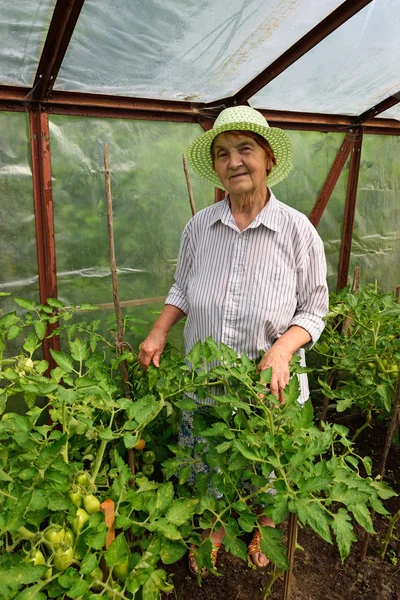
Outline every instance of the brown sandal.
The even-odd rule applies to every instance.
[[[260,553],[264,554],[262,551],[260,546],[262,537],[261,531],[258,529],[256,529],[253,534],[253,536],[248,546],[248,555],[249,563],[253,566],[259,569],[262,569],[268,566],[269,562],[270,562],[268,558],[266,564],[261,567],[257,567],[253,561],[251,557],[255,554]]]
[[[188,554],[188,567],[191,575],[196,578],[198,577],[198,571],[195,556],[193,550],[197,549],[193,545]],[[216,568],[217,556],[219,550],[221,546],[221,543],[213,543],[213,547],[211,551],[211,560],[214,568]],[[209,575],[209,571],[204,567],[201,573],[201,578],[203,579]]]

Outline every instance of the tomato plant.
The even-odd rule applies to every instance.
[[[0,475],[2,482],[0,497],[0,596],[11,600],[27,590],[38,599],[75,597],[91,600],[99,595],[132,600],[137,593],[147,600],[157,600],[161,593],[173,590],[163,566],[178,561],[192,544],[198,548],[199,568],[210,567],[209,542],[200,536],[203,528],[225,526],[225,549],[246,560],[246,546],[241,538],[255,527],[260,511],[274,519],[278,527],[290,512],[298,514],[300,522],[313,528],[328,542],[335,540],[344,559],[355,538],[352,519],[372,533],[369,508],[385,513],[382,501],[394,494],[387,485],[371,477],[371,460],[355,455],[345,427],[325,424],[321,431],[314,426],[311,402],[301,408],[297,402],[299,391],[297,377],[293,377],[285,392],[286,402],[282,408],[271,395],[260,402],[259,395],[268,382],[269,372],[263,372],[263,385],[256,373],[256,363],[209,339],[196,345],[185,359],[167,346],[159,370],[151,367],[137,378],[138,364],[129,365],[134,400],[126,398],[117,365],[125,358],[112,352],[112,343],[97,334],[96,322],[73,324],[71,314],[58,300],[50,299],[45,306],[18,298],[18,305],[26,311],[22,316],[14,312],[0,317]],[[63,351],[51,351],[56,366],[48,372],[48,363],[37,356],[49,319],[63,332]],[[279,527],[262,529],[264,553],[282,569],[288,565]],[[157,469],[153,476],[155,453],[151,449],[143,453],[143,469],[133,483],[126,453],[142,440],[157,440]],[[182,411],[193,411],[194,434],[202,439],[194,450],[174,444]],[[105,549],[107,529],[99,504],[110,498],[115,504],[117,537]],[[24,339],[16,357],[7,351],[7,341],[19,335]],[[28,408],[25,416],[12,412],[12,401],[22,395]],[[99,563],[106,563],[110,577],[100,576]],[[49,408],[42,408],[36,400],[46,396]],[[297,360],[293,360],[292,373],[302,372]],[[30,560],[40,552],[45,562]],[[201,404],[207,398],[214,403],[207,408]],[[47,425],[47,409],[54,423]],[[205,472],[195,468],[204,461]],[[210,488],[220,493],[208,494]]]
[[[361,411],[368,425],[373,418],[389,420],[392,410],[400,363],[400,338],[398,334],[398,324],[400,320],[400,307],[393,294],[382,294],[375,284],[362,287],[356,296],[346,288],[335,294],[331,294],[329,312],[326,319],[326,326],[319,341],[312,351],[311,356],[315,365],[318,382],[314,381],[314,386],[319,386],[324,394],[330,401],[330,409],[342,412],[349,410]],[[343,324],[346,318],[351,320],[347,334],[343,333]]]

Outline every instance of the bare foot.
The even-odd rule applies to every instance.
[[[260,546],[261,538],[261,534],[258,529],[254,532],[252,540],[248,546],[249,554],[249,558],[254,565],[255,565],[257,569],[263,569],[269,564],[269,560],[261,550]],[[265,516],[261,516],[258,521],[259,525],[263,527],[275,527],[273,520]]]

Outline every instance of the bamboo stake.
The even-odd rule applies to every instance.
[[[294,563],[296,546],[297,542],[297,524],[298,518],[296,514],[291,513],[289,517],[288,534],[288,548],[289,570],[285,572],[284,577],[284,581],[283,600],[290,600],[291,596],[292,581],[293,575]]]
[[[187,159],[185,155],[183,154],[182,156],[183,160],[183,164],[186,181],[188,190],[190,206],[191,208],[192,215],[193,217],[196,213],[195,203],[194,201],[191,183],[190,180],[188,165]]]
[[[392,440],[393,434],[395,430],[400,412],[400,378],[399,376],[397,383],[396,393],[393,408],[393,410],[389,427],[386,437],[384,449],[381,459],[379,473],[382,481],[385,474],[386,463]],[[365,559],[369,544],[370,534],[366,533],[364,537],[360,558],[361,562]],[[371,511],[371,519],[373,520],[375,516],[375,511]]]
[[[124,333],[118,287],[117,264],[116,266],[113,220],[113,212],[111,190],[111,184],[110,167],[108,149],[108,145],[104,144],[104,151],[105,179],[105,187],[107,210],[108,238],[110,265],[112,279],[113,297],[117,326],[116,353],[119,357],[125,345],[124,338]],[[130,397],[129,377],[126,362],[122,361],[119,365],[119,367],[123,383],[124,393],[126,397]],[[133,449],[128,449],[128,460],[133,478],[135,474],[134,463],[134,454]]]

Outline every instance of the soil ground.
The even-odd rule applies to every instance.
[[[360,563],[360,551],[363,539],[363,530],[355,531],[359,541],[353,544],[351,553],[346,561],[342,565],[337,549],[327,543],[307,527],[299,528],[298,543],[305,551],[296,551],[290,600],[400,600],[400,547],[399,541],[396,549],[395,540],[389,547],[385,559],[380,558],[379,553],[381,541],[387,530],[387,519],[377,516],[373,522],[378,535],[372,537],[366,559]],[[222,548],[218,555],[217,567],[222,576],[218,577],[211,575],[204,580],[201,587],[188,576],[187,559],[183,559],[169,568],[175,589],[174,593],[164,596],[164,600],[261,600],[270,578],[271,566],[263,573],[249,568],[241,559],[225,553]],[[356,443],[358,453],[363,456],[371,456],[376,473],[387,430],[383,425],[375,425],[373,429],[365,430]],[[385,479],[400,495],[400,445],[392,445],[388,459]],[[283,596],[283,575],[275,581],[267,600],[281,600]],[[388,500],[385,505],[392,515],[400,509],[400,496]],[[397,538],[400,538],[400,521],[397,525]]]

